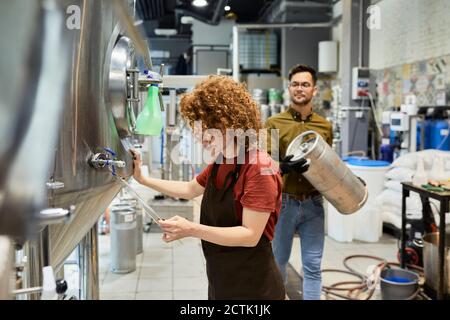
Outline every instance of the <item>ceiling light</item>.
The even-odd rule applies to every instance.
[[[193,6],[200,7],[204,7],[208,5],[208,2],[205,0],[193,0],[192,3]]]
[[[159,36],[172,36],[177,34],[177,30],[175,29],[154,29],[154,33]]]
[[[230,11],[231,9],[232,8],[228,5],[227,4],[224,8],[225,11]]]

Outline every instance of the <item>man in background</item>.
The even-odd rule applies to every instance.
[[[312,130],[320,134],[331,147],[332,141],[332,124],[312,110],[313,104],[312,100],[317,93],[317,75],[314,69],[305,65],[297,65],[292,68],[289,74],[289,92],[292,103],[286,112],[275,115],[267,120],[266,126],[270,134],[271,129],[279,129],[279,141],[271,141],[271,135],[268,136],[268,153],[277,148],[281,159],[280,164],[280,170],[283,177],[283,183],[282,206],[279,220],[275,228],[275,235],[273,241],[273,250],[276,261],[286,284],[286,268],[290,257],[294,235],[298,234],[300,238],[303,273],[303,300],[319,300],[321,296],[321,263],[324,245],[324,217],[323,196],[301,175],[309,168],[305,159],[290,161],[292,156],[286,157],[286,150],[290,143],[301,133]]]

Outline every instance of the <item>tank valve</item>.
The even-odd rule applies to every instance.
[[[114,157],[116,157],[116,153],[111,149],[104,147],[105,152],[103,153],[98,153],[93,155],[88,161],[88,163],[92,168],[99,169],[107,168],[111,170],[112,174],[115,175],[116,173],[115,168],[117,167],[122,168],[126,166],[126,164],[124,161],[118,160]]]
[[[89,161],[89,163],[93,168],[97,169],[101,169],[110,166],[114,166],[122,168],[126,165],[124,161],[108,159],[110,158],[106,154],[100,153],[96,153],[98,154],[93,155]]]

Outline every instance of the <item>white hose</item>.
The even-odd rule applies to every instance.
[[[376,126],[381,137],[383,136],[383,131],[382,133],[381,125],[377,116],[375,109],[375,104],[372,96],[370,92],[368,92],[368,95],[370,100],[370,104],[373,114],[376,125]]]

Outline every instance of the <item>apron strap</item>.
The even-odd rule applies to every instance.
[[[231,189],[231,191],[234,187],[239,178],[240,170],[242,166],[241,164],[237,164],[234,170],[228,173],[228,174],[225,180],[223,188],[220,190],[221,192],[220,200],[221,198],[222,200],[226,192],[227,191]],[[229,185],[227,187],[228,182],[231,178],[232,179]]]

